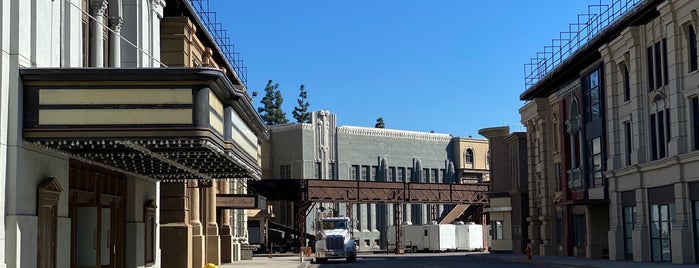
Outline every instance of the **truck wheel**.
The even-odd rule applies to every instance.
[[[347,261],[348,263],[352,263],[356,262],[356,256],[351,256],[353,257],[347,257]]]

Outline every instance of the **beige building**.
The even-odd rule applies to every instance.
[[[613,15],[614,23],[588,22],[592,36],[583,36],[587,43],[571,53],[569,58],[552,67],[541,61],[527,77],[535,79],[519,98],[528,101],[520,110],[523,124],[527,127],[529,150],[530,237],[536,253],[544,255],[556,254],[638,261],[669,262],[681,264],[699,263],[699,179],[699,159],[697,155],[699,135],[699,114],[697,62],[697,12],[699,5],[696,1],[634,1]]]
[[[490,153],[487,140],[469,137],[455,137],[453,140],[454,158],[457,177],[461,183],[476,182],[485,182],[489,180]]]

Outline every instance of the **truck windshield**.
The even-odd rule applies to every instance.
[[[344,221],[323,221],[323,229],[329,230],[332,229],[346,229],[346,222]]]

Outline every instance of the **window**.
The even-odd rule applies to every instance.
[[[636,216],[636,206],[626,206],[622,208],[623,213],[622,218],[623,216],[623,227],[624,241],[625,259],[629,260],[633,260],[633,244],[632,235],[634,227],[634,220]]]
[[[597,137],[592,140],[588,142],[588,146],[587,173],[588,181],[590,188],[603,186],[602,181],[602,162],[601,141],[601,137]]]
[[[629,121],[625,121],[627,122],[624,122],[624,133],[625,141],[624,139],[625,153],[625,162],[627,166],[632,164],[631,163],[632,145],[631,124]]]
[[[660,110],[655,113],[650,115],[651,147],[651,159],[654,160],[660,159],[666,157],[667,147],[670,140],[670,126],[669,109],[663,109],[665,110]]]
[[[332,179],[336,179],[335,174],[335,164],[333,163],[329,163],[328,178]]]
[[[155,245],[155,231],[156,229],[155,214],[157,207],[154,200],[150,200],[145,203],[144,208],[145,237],[145,258],[146,266],[154,265],[155,261],[155,254],[156,250]]]
[[[692,116],[692,122],[693,122],[692,126],[693,134],[694,150],[699,150],[699,97],[695,96],[691,98]]]
[[[406,181],[408,182],[412,182],[413,178],[413,168],[407,168],[406,177]]]
[[[377,181],[378,177],[377,174],[378,176],[378,167],[376,166],[372,166],[371,169],[371,177],[368,179],[372,181]]]
[[[694,225],[695,245],[695,259],[699,261],[699,201],[693,201],[694,217]]]
[[[423,172],[422,176],[423,178],[423,182],[429,183],[433,182],[430,179],[430,174],[429,169],[423,169],[422,174]]]
[[[667,51],[667,43],[665,37],[662,40],[655,43],[647,48],[647,58],[648,78],[649,92],[650,92],[667,84],[668,82],[668,74]]]
[[[586,231],[585,215],[581,215],[575,214],[573,216],[573,245],[576,247],[585,247]]]
[[[321,165],[323,165],[319,162],[316,162],[314,166],[314,178],[318,179],[322,179],[321,176]]]
[[[696,33],[692,25],[688,25],[688,46],[689,51],[687,54],[689,58],[688,60],[689,64],[689,72],[696,71],[698,66],[697,61],[697,40]]]
[[[558,191],[562,191],[562,183],[561,168],[561,164],[562,163],[558,162],[554,164],[554,168],[556,183],[556,190]],[[519,188],[519,185],[518,184],[514,184],[512,185],[516,185],[517,188]],[[512,158],[515,159],[517,158]]]
[[[650,218],[651,240],[651,249],[652,261],[667,262],[671,261],[671,238],[670,236],[675,212],[674,209],[674,204],[655,204],[650,206]]]
[[[588,75],[583,78],[583,84],[585,115],[585,122],[590,122],[601,118],[601,102],[602,92],[599,77],[600,70],[598,69],[593,71]]]
[[[361,171],[361,175],[360,180],[362,181],[366,181],[368,180],[369,172],[369,166],[362,166]]]
[[[396,167],[389,167],[388,172],[388,176],[387,181],[395,182],[396,180]]]
[[[467,148],[464,154],[465,163],[467,168],[473,168],[473,164],[474,160],[473,158],[474,156],[473,150],[471,148]]]
[[[405,177],[406,179],[406,169],[403,167],[402,167],[398,168],[397,178],[396,181],[399,182],[406,182]]]
[[[442,183],[443,181],[443,177],[442,180],[440,180],[439,175],[439,171],[438,169],[434,169],[432,170],[434,181],[434,182],[438,183]]]
[[[499,240],[504,239],[503,228],[503,221],[491,221],[492,235],[492,239],[495,240]]]
[[[357,180],[357,182],[360,178],[359,177],[359,168],[361,168],[357,165],[353,165],[350,171],[350,180]]]
[[[624,99],[624,101],[629,101],[630,99],[631,88],[630,85],[630,76],[628,68],[626,64],[623,64],[623,75],[624,75],[623,79],[624,95],[623,93]]]
[[[291,179],[291,165],[281,165],[280,168],[280,179]]]

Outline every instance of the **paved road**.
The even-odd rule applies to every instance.
[[[427,253],[423,254],[416,254],[394,255],[393,254],[359,255],[356,263],[347,263],[343,260],[329,260],[328,263],[318,264],[310,264],[308,268],[347,268],[351,267],[374,268],[391,268],[395,267],[400,268],[448,268],[467,267],[472,268],[485,267],[489,268],[504,267],[542,267],[537,265],[522,263],[516,263],[473,256],[469,254],[459,253],[448,253],[430,254]]]

